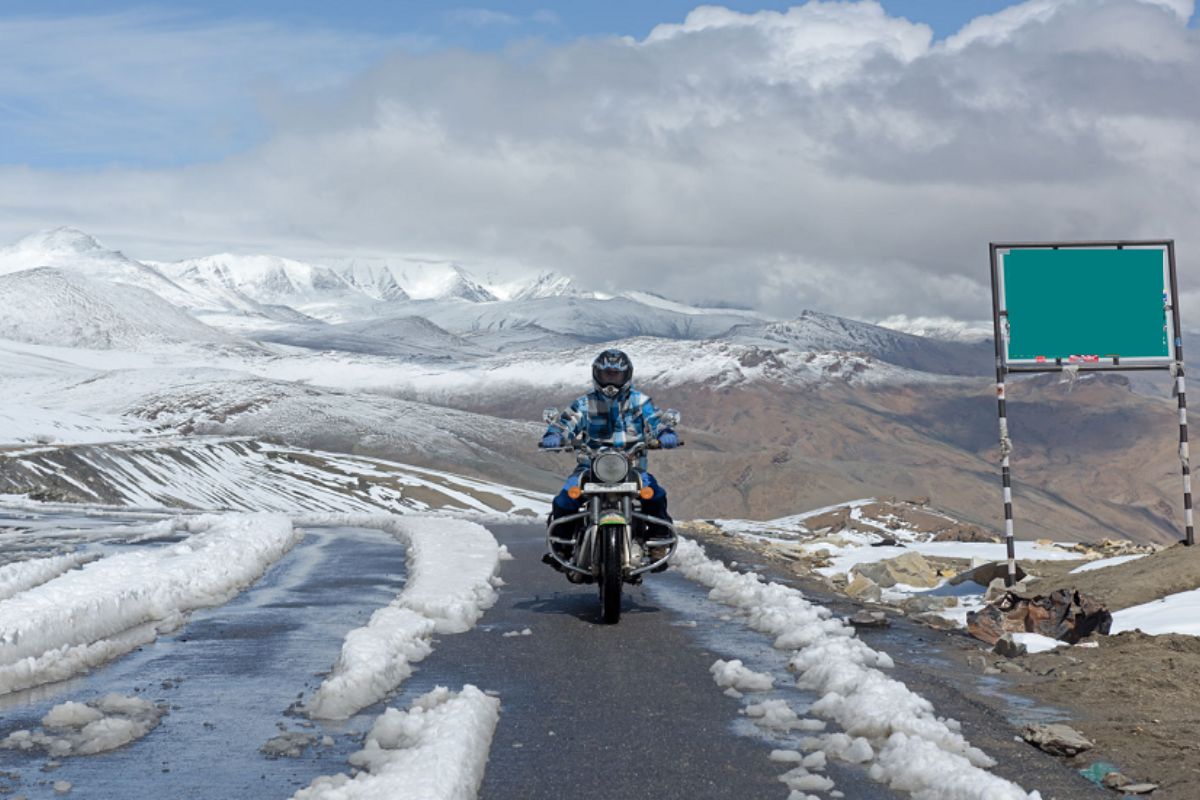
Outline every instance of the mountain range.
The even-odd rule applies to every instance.
[[[222,254],[169,263],[135,260],[78,230],[61,228],[29,236],[0,253],[0,372],[9,391],[0,401],[0,443],[23,441],[46,419],[78,420],[55,429],[63,448],[77,435],[94,448],[107,424],[115,441],[141,435],[237,435],[332,451],[367,454],[550,491],[569,465],[536,453],[537,421],[544,406],[565,404],[589,387],[588,365],[600,345],[622,346],[634,358],[639,386],[683,412],[684,450],[655,457],[655,468],[671,488],[673,508],[683,517],[775,517],[868,495],[922,495],[970,522],[999,527],[992,347],[976,330],[897,315],[895,327],[946,331],[939,339],[808,310],[782,321],[749,310],[698,308],[634,288],[616,295],[594,292],[551,272],[508,281],[479,278],[457,264],[421,259],[342,259],[316,264],[269,255]],[[1177,529],[1177,463],[1172,457],[1170,404],[1162,386],[1089,375],[1076,381],[1050,376],[1015,382],[1010,390],[1019,530],[1023,535],[1088,538],[1115,535],[1167,541]]]

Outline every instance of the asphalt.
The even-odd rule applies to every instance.
[[[498,602],[471,633],[442,637],[406,687],[406,700],[439,684],[457,687],[467,682],[498,693],[503,706],[480,796],[484,800],[610,800],[617,797],[670,799],[787,798],[788,790],[777,778],[790,766],[769,760],[772,749],[798,746],[798,738],[766,738],[738,712],[744,702],[767,697],[788,697],[802,710],[811,699],[790,686],[785,654],[773,650],[767,640],[720,619],[726,610],[706,599],[700,588],[670,572],[648,576],[644,588],[629,588],[619,625],[599,624],[597,587],[573,585],[540,561],[545,533],[534,524],[489,527],[515,558],[501,568],[505,584]],[[781,690],[739,701],[724,695],[708,670],[716,659],[738,657],[757,670],[774,672]],[[860,769],[835,765],[830,774],[846,797],[867,800],[904,797],[870,781]]]
[[[457,689],[468,682],[499,695],[503,706],[480,796],[484,800],[655,798],[769,798],[783,800],[789,792],[777,779],[789,766],[769,760],[771,749],[798,747],[797,736],[767,736],[740,713],[746,703],[768,698],[786,698],[799,712],[814,699],[797,689],[786,667],[787,654],[773,649],[767,638],[743,627],[697,585],[672,572],[648,576],[644,587],[629,589],[619,625],[600,625],[596,587],[576,586],[540,562],[545,535],[538,525],[496,525],[490,529],[515,557],[503,565],[500,598],[472,632],[440,637],[416,673],[386,704],[401,707],[438,684]],[[111,753],[50,764],[45,757],[0,750],[3,787],[33,799],[53,796],[52,781],[69,780],[75,797],[284,798],[319,775],[343,772],[382,703],[367,709],[343,725],[316,727],[287,711],[301,693],[310,693],[336,657],[343,635],[396,595],[404,581],[403,548],[377,530],[316,529],[249,590],[222,607],[197,612],[184,628],[85,677],[0,701],[0,733],[32,725],[53,705],[67,700],[87,700],[111,691],[148,697],[171,707],[160,728],[145,739]],[[957,645],[951,636],[901,622],[886,631],[862,633],[867,642],[894,655],[895,676],[932,701],[939,713],[960,719],[969,738],[1001,761],[994,771],[1057,800],[1109,797],[1057,761],[1013,740],[1015,719],[1034,710],[1015,701],[997,703],[1004,687],[961,672],[944,652]],[[708,670],[717,658],[736,658],[776,677],[776,689],[739,700],[723,695]],[[296,759],[267,759],[257,749],[280,729],[333,735],[333,747],[311,747]],[[845,797],[862,800],[904,797],[870,780],[860,768],[834,763],[828,773]],[[742,564],[784,581],[769,564]],[[715,552],[733,561],[745,554]]]

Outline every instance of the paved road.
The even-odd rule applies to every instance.
[[[769,739],[737,712],[744,702],[724,696],[707,671],[716,658],[740,657],[755,670],[773,672],[778,689],[764,696],[786,698],[800,711],[812,698],[794,688],[794,678],[786,670],[786,654],[774,650],[766,638],[722,617],[728,613],[694,584],[671,572],[649,577],[644,588],[630,590],[621,622],[615,626],[598,625],[595,587],[574,587],[539,561],[544,539],[537,526],[492,526],[494,534],[516,557],[502,568],[507,587],[477,629],[464,635],[443,637],[406,689],[410,697],[439,683],[455,686],[469,682],[500,693],[502,712],[481,794],[484,800],[639,797],[674,798],[785,798],[789,792],[776,778],[786,769],[768,758],[772,748],[796,746],[796,739]],[[1087,800],[1110,796],[1054,760],[1012,740],[1014,730],[1001,714],[974,700],[945,675],[948,662],[938,661],[939,633],[900,624],[878,645],[899,657],[897,676],[931,698],[941,713],[958,716],[972,739],[1008,762],[997,771],[1056,800]],[[829,773],[846,797],[861,800],[906,797],[869,780],[861,769],[834,764]],[[503,636],[527,628],[529,636]]]
[[[337,657],[346,631],[364,623],[375,609],[390,602],[404,585],[404,549],[388,533],[350,528],[309,529],[303,542],[280,560],[253,587],[222,607],[196,611],[185,627],[83,677],[0,698],[0,736],[16,729],[34,727],[51,706],[69,700],[84,702],[110,692],[140,696],[171,707],[158,729],[144,739],[109,753],[51,761],[43,754],[0,750],[0,770],[15,774],[18,780],[0,780],[0,786],[31,799],[58,798],[51,784],[64,779],[74,785],[70,798],[185,800],[282,800],[320,775],[348,771],[347,755],[361,748],[361,735],[380,711],[379,706],[340,725],[326,725],[317,731],[334,737],[332,747],[312,746],[299,758],[268,759],[258,751],[283,726],[294,732],[310,732],[307,720],[284,713],[303,689],[310,695]],[[76,520],[62,519],[65,528]]]
[[[501,570],[506,584],[499,601],[473,632],[443,638],[406,687],[411,696],[437,685],[471,683],[500,694],[502,711],[480,797],[486,800],[610,800],[614,798],[787,798],[788,789],[776,779],[787,768],[768,759],[772,748],[795,746],[797,739],[766,739],[738,713],[741,702],[723,695],[708,670],[717,657],[741,657],[756,669],[775,672],[779,685],[790,684],[785,655],[773,650],[765,639],[718,619],[726,610],[707,600],[701,590],[673,573],[651,576],[643,589],[630,589],[621,622],[613,627],[598,624],[596,587],[574,586],[539,561],[544,541],[540,527],[493,526],[491,530],[516,558]],[[900,797],[868,780],[859,769],[835,769],[830,773],[846,796],[860,800]],[[766,696],[787,696],[802,708],[806,698],[796,689],[788,689]],[[529,636],[503,636],[527,628]]]
[[[670,571],[629,592],[622,622],[615,626],[598,625],[595,587],[576,587],[540,563],[543,539],[538,525],[504,525],[491,528],[516,558],[504,564],[501,597],[473,632],[440,637],[432,654],[388,705],[400,707],[437,684],[458,688],[467,682],[498,693],[504,705],[480,797],[486,800],[610,800],[614,798],[786,798],[788,791],[776,778],[786,769],[768,758],[772,748],[797,746],[796,738],[769,738],[738,714],[743,702],[722,695],[708,671],[716,658],[740,657],[753,669],[774,673],[778,689],[764,696],[785,698],[799,710],[812,699],[795,689],[783,654],[733,620],[697,586]],[[65,779],[75,784],[74,797],[284,798],[317,775],[346,771],[346,757],[383,706],[370,707],[344,725],[316,729],[334,736],[333,748],[312,748],[299,759],[267,760],[257,750],[281,725],[303,731],[307,721],[284,714],[299,692],[311,692],[338,653],[344,633],[394,596],[403,583],[403,549],[377,530],[315,529],[251,589],[221,608],[197,612],[185,628],[88,676],[0,702],[1,732],[33,724],[54,703],[92,698],[109,691],[139,694],[172,706],[160,729],[143,741],[101,756],[70,759],[44,773],[45,758],[0,751],[0,767],[20,774],[13,789],[34,799],[53,796],[51,781]],[[1055,761],[1012,741],[1012,729],[1000,714],[964,693],[949,661],[938,657],[942,634],[899,624],[868,641],[898,658],[897,676],[933,701],[939,712],[960,718],[970,738],[1003,761],[996,771],[1059,800],[1107,797]],[[877,800],[899,796],[871,781],[857,768],[832,764],[830,775],[848,799]]]

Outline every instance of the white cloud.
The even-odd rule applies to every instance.
[[[782,13],[744,14],[706,6],[643,40],[590,39],[496,54],[396,52],[352,81],[314,97],[278,94],[267,121],[278,131],[260,147],[217,163],[175,170],[56,172],[17,168],[0,169],[0,235],[10,239],[51,224],[72,223],[148,256],[171,257],[218,249],[267,250],[302,257],[348,251],[439,254],[485,268],[516,264],[565,271],[598,288],[644,288],[686,298],[756,304],[784,314],[807,306],[879,320],[896,314],[988,318],[987,242],[1000,240],[1178,237],[1181,260],[1200,252],[1194,221],[1200,214],[1200,81],[1200,37],[1183,23],[1191,4],[1122,0],[1065,1],[1041,18],[1034,0],[1011,13],[1025,22],[968,26],[954,43],[932,44],[926,27],[887,17],[876,3],[813,3]],[[1200,290],[1184,271],[1184,289]]]

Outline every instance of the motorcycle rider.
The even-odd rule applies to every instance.
[[[626,353],[616,349],[606,349],[597,356],[592,365],[593,390],[575,401],[554,421],[549,424],[540,444],[541,448],[557,448],[578,437],[588,440],[607,440],[619,448],[639,442],[657,440],[665,450],[679,445],[677,434],[661,420],[659,412],[649,397],[632,387],[633,365]],[[571,488],[578,486],[589,465],[585,460],[568,478],[552,503],[551,520],[578,513],[584,501],[571,498],[568,493]],[[639,467],[644,485],[653,491],[652,497],[641,502],[642,513],[669,521],[666,491],[646,469],[646,457],[643,453]],[[578,530],[561,534],[564,539]],[[570,553],[568,548],[561,556],[568,557]],[[547,562],[557,566],[548,555]]]

